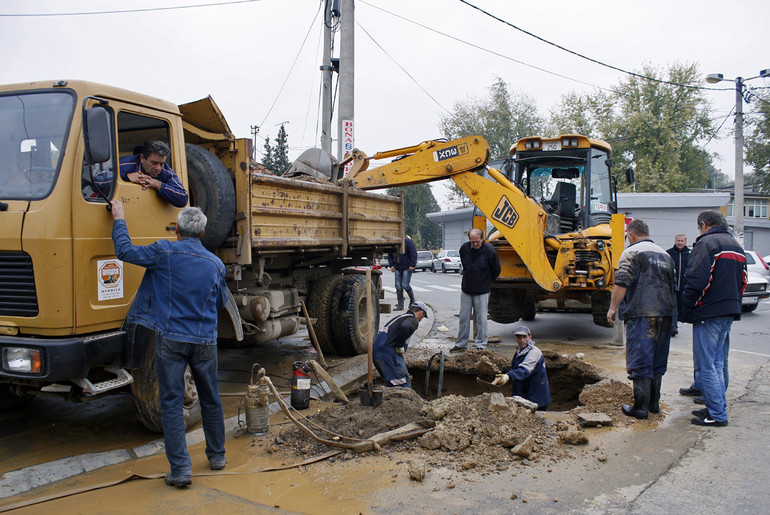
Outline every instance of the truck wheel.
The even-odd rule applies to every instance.
[[[234,220],[236,207],[234,185],[229,172],[222,162],[211,152],[203,148],[189,143],[185,145],[189,183],[190,206],[200,207],[208,219],[204,235],[201,241],[206,249],[213,251],[220,247],[229,234]]]
[[[155,341],[155,333],[151,333],[147,338],[147,354],[145,363],[143,367],[131,371],[135,381],[130,385],[138,417],[141,423],[151,431],[162,432],[161,413],[158,384],[156,372]],[[186,430],[201,421],[201,413],[197,390],[188,365],[185,375],[185,398],[183,406],[183,412]]]
[[[17,395],[11,391],[11,385],[7,384],[0,384],[0,410],[10,410],[21,406],[31,401],[35,397],[33,394]]]
[[[332,328],[333,334],[343,355],[351,356],[368,353],[367,327],[366,318],[367,301],[371,304],[373,317],[372,324],[372,339],[376,336],[379,326],[379,303],[374,294],[374,283],[367,285],[365,275],[349,275],[344,278],[339,290],[339,301],[332,303],[337,309],[332,314]]]
[[[332,334],[331,324],[332,316],[332,297],[335,291],[341,285],[343,278],[341,275],[328,275],[315,280],[312,285],[308,298],[307,306],[309,315],[317,320],[313,327],[320,346],[322,350],[325,354],[340,355],[338,347]]]

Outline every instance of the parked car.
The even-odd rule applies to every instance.
[[[389,256],[388,254],[384,254],[380,260],[380,264],[382,268],[388,268],[390,267],[389,260]]]
[[[462,273],[462,265],[460,259],[459,250],[442,250],[437,255],[435,259],[433,259],[431,267],[432,272],[435,273],[440,269],[444,274],[449,270],[453,270],[459,273]]]
[[[750,312],[755,310],[759,304],[759,300],[770,297],[770,292],[768,292],[768,280],[757,274],[750,272],[749,271],[747,279],[747,286],[744,292],[742,300],[742,312]]]
[[[770,281],[770,268],[765,260],[756,253],[758,252],[750,251],[745,251],[746,261],[748,271],[761,276]]]
[[[421,270],[425,271],[431,268],[433,263],[434,257],[433,253],[429,251],[417,251],[417,260],[415,270]]]

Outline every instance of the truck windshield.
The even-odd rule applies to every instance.
[[[67,91],[48,91],[0,95],[0,170],[0,200],[39,200],[49,195],[55,183],[64,153],[64,148],[75,104],[75,96]]]

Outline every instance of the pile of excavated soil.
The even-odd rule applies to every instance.
[[[354,442],[421,420],[435,421],[436,427],[417,439],[392,444],[383,448],[383,453],[398,450],[418,451],[424,454],[429,465],[454,467],[459,470],[476,469],[483,471],[502,470],[517,462],[546,459],[557,460],[567,455],[570,446],[563,442],[583,440],[577,420],[577,413],[605,413],[611,416],[614,426],[624,426],[636,421],[622,414],[621,405],[634,402],[631,387],[626,383],[602,378],[598,369],[578,358],[545,351],[549,378],[555,378],[551,385],[552,398],[560,398],[559,390],[578,389],[573,393],[580,402],[556,423],[531,411],[511,398],[497,392],[468,397],[449,395],[430,402],[424,401],[414,390],[399,388],[385,388],[383,404],[378,407],[362,406],[356,396],[349,405],[336,405],[311,417],[308,425],[320,438],[331,439],[336,436],[343,442]],[[509,359],[489,350],[468,352],[446,358],[444,369],[476,375],[480,370],[488,375],[490,367],[506,370],[510,365]],[[285,427],[275,441],[275,451],[283,450],[305,455],[319,454],[330,449],[323,444],[317,443],[291,424]],[[349,459],[353,455],[348,453],[337,459]],[[652,420],[663,415],[651,415]]]

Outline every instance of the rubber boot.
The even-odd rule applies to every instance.
[[[403,291],[397,291],[397,301],[398,301],[396,309],[397,311],[405,309],[404,308],[404,304]]]
[[[639,419],[648,419],[648,406],[650,401],[650,397],[652,378],[639,378],[633,380],[634,406],[624,405],[622,407],[623,414]]]
[[[408,294],[410,303],[410,307],[415,301],[415,298],[412,290],[407,292]]]
[[[650,397],[649,406],[649,412],[656,414],[660,412],[660,403],[659,405],[662,380],[663,374],[655,374],[652,380],[651,385]]]

